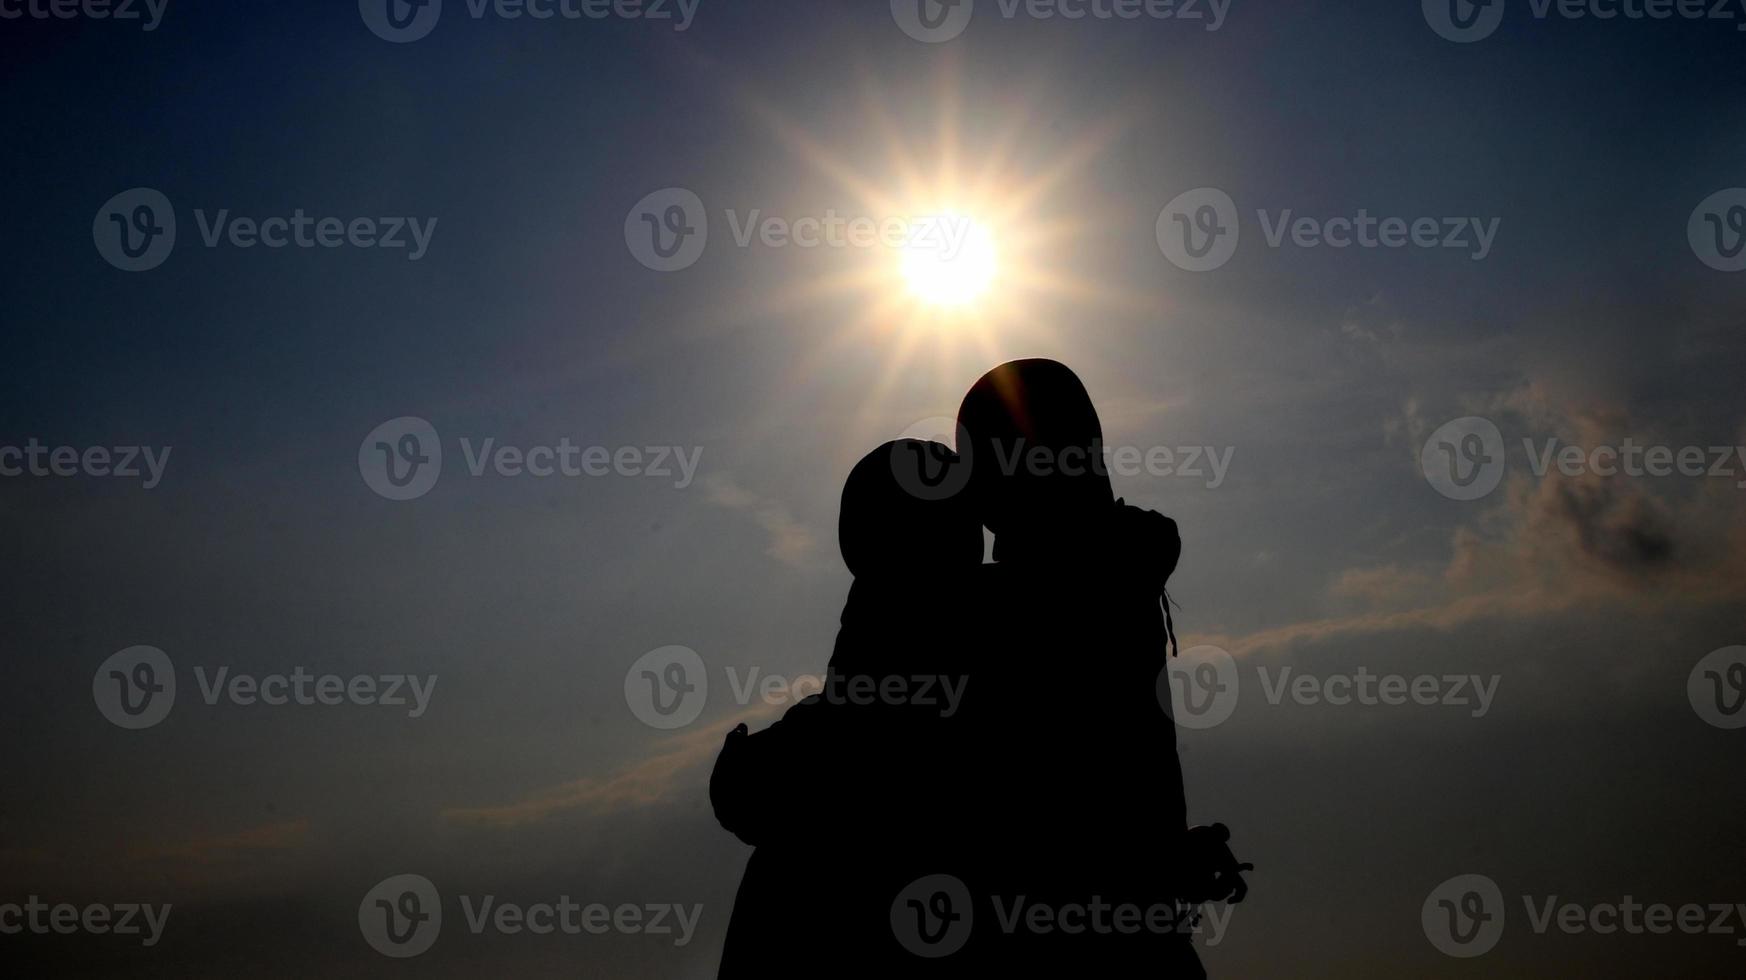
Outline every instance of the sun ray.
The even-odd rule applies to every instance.
[[[816,317],[824,323],[803,338],[792,367],[817,383],[837,364],[872,364],[874,373],[858,412],[876,414],[920,369],[938,371],[947,387],[1001,359],[1061,349],[1065,331],[1084,325],[1087,310],[1143,314],[1156,308],[1156,298],[1122,293],[1086,273],[1085,246],[1121,223],[1103,220],[1087,209],[1088,193],[1077,184],[1122,131],[1129,113],[1116,111],[1063,132],[1047,114],[1048,79],[1035,77],[1026,87],[978,99],[968,114],[956,67],[949,59],[925,105],[933,125],[915,117],[917,104],[894,97],[873,70],[860,77],[859,117],[841,132],[824,132],[797,124],[775,100],[743,95],[750,112],[801,163],[803,172],[836,191],[839,211],[903,222],[910,235],[870,247],[821,249],[793,265],[790,280],[758,294],[756,303],[732,319],[749,330],[761,319]],[[964,229],[947,244],[916,236],[929,225]],[[1069,308],[1073,323],[1055,322]]]

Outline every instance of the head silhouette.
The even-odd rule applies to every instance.
[[[958,415],[961,439],[967,440],[970,471],[968,485],[973,506],[997,539],[1061,540],[1092,515],[1108,508],[1114,499],[1102,453],[1102,428],[1084,385],[1070,369],[1056,361],[1038,358],[1008,361],[980,377],[963,400]]]
[[[848,476],[842,495],[839,522],[839,545],[846,564],[857,579],[897,576],[910,578],[981,563],[984,548],[980,521],[974,515],[964,494],[932,492],[962,464],[958,456],[942,444],[907,439],[886,443],[861,459]]]

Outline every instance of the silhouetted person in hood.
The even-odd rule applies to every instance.
[[[1181,553],[1175,522],[1113,498],[1100,423],[1082,382],[1058,361],[1034,359],[1005,363],[985,374],[965,397],[959,412],[960,448],[970,467],[968,496],[995,538],[990,607],[982,612],[985,642],[997,644],[1000,669],[977,672],[962,724],[973,731],[978,812],[967,822],[990,829],[977,839],[973,894],[977,941],[995,935],[975,952],[980,965],[1052,976],[1058,970],[1094,976],[1202,977],[1190,940],[1190,918],[1156,911],[1179,902],[1222,898],[1238,885],[1230,862],[1213,862],[1205,852],[1224,848],[1204,833],[1189,834],[1173,723],[1157,686],[1173,641],[1163,588]],[[1140,932],[1035,930],[1026,926],[1030,906],[1046,905],[1054,915],[1098,902],[1154,912]]]
[[[721,825],[756,847],[735,900],[720,977],[893,976],[909,965],[888,924],[891,897],[932,863],[938,825],[919,821],[937,814],[948,774],[936,760],[953,757],[951,727],[969,691],[963,662],[975,649],[965,635],[964,604],[984,551],[982,528],[963,495],[949,492],[960,461],[943,445],[904,439],[878,448],[854,466],[843,491],[839,525],[841,555],[854,577],[823,690],[789,709],[783,719],[757,734],[731,732],[711,779],[711,798]]]

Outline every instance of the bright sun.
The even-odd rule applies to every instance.
[[[929,305],[959,307],[972,303],[986,292],[995,279],[998,266],[993,236],[987,227],[970,216],[953,211],[945,211],[915,220],[908,240],[898,248],[900,269],[909,290],[917,299]]]
[[[1086,258],[1122,240],[1111,236],[1135,223],[1120,204],[1103,205],[1091,168],[1124,127],[1131,110],[1120,107],[1066,126],[1056,123],[1073,115],[1021,97],[1011,112],[992,111],[1003,99],[978,98],[978,111],[970,119],[954,66],[946,65],[936,86],[904,78],[898,92],[887,91],[871,76],[839,144],[802,126],[775,100],[744,91],[743,105],[794,156],[796,165],[784,180],[793,214],[835,214],[875,233],[850,247],[787,256],[788,263],[770,262],[772,277],[747,286],[755,302],[723,305],[700,319],[707,329],[762,329],[775,322],[797,324],[794,398],[814,397],[816,383],[832,383],[851,371],[873,370],[871,382],[855,374],[862,397],[857,417],[864,431],[843,436],[844,447],[882,442],[891,418],[913,416],[918,390],[953,391],[989,366],[1019,355],[1058,351],[1087,339],[1063,334],[1061,321],[1082,322],[1104,315],[1154,318],[1157,296],[1114,289]],[[779,397],[770,403],[773,430],[797,410]],[[931,389],[916,379],[932,377]]]

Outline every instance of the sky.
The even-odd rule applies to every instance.
[[[397,37],[380,4],[166,4],[154,25],[0,0],[1,202],[0,522],[15,558],[1,572],[0,730],[11,749],[0,787],[0,950],[85,976],[712,976],[747,848],[713,822],[705,781],[724,731],[778,715],[781,683],[823,671],[850,580],[834,546],[838,493],[853,462],[883,441],[939,425],[982,371],[1014,356],[1054,356],[1086,380],[1112,448],[1133,451],[1116,492],[1179,521],[1185,552],[1171,587],[1186,657],[1239,682],[1178,738],[1192,821],[1228,823],[1252,874],[1250,899],[1197,941],[1212,976],[1722,975],[1746,959],[1746,790],[1738,780],[1746,651],[1746,430],[1738,383],[1746,358],[1746,189],[1746,6],[1705,18],[1610,17],[1502,0],[1461,31],[1439,4],[1196,4],[1163,17],[1038,17],[1059,5],[960,4],[930,33],[907,1],[794,4],[700,0],[686,19],[529,17],[448,0]],[[973,216],[992,238],[998,271],[970,305],[943,309],[914,294],[885,245],[797,245],[807,218],[898,222],[949,212]],[[696,908],[694,929],[539,935],[468,925],[484,895],[499,903]],[[405,874],[428,881],[444,918],[427,951],[401,959],[359,923],[382,885]],[[4,931],[33,897],[52,906],[170,906],[156,941],[90,928]],[[691,650],[709,683],[681,726],[636,700],[642,668]],[[1594,928],[1627,903],[1733,910],[1697,933]],[[293,674],[373,679],[325,703],[264,704],[247,685]],[[159,717],[129,714],[108,671],[133,679],[143,646],[161,652]],[[1501,927],[1452,946],[1436,902],[1478,893]],[[241,244],[298,216],[334,220],[330,246]],[[1703,450],[1690,472],[1609,465],[1626,446]],[[1100,696],[1096,658],[1062,654],[1061,698]],[[677,201],[694,251],[663,259],[648,231]],[[1424,699],[1343,698],[1366,678],[1427,679]],[[442,461],[403,487],[396,468],[435,445]],[[533,475],[535,458],[568,446],[574,474]],[[153,190],[155,238],[131,221]]]

